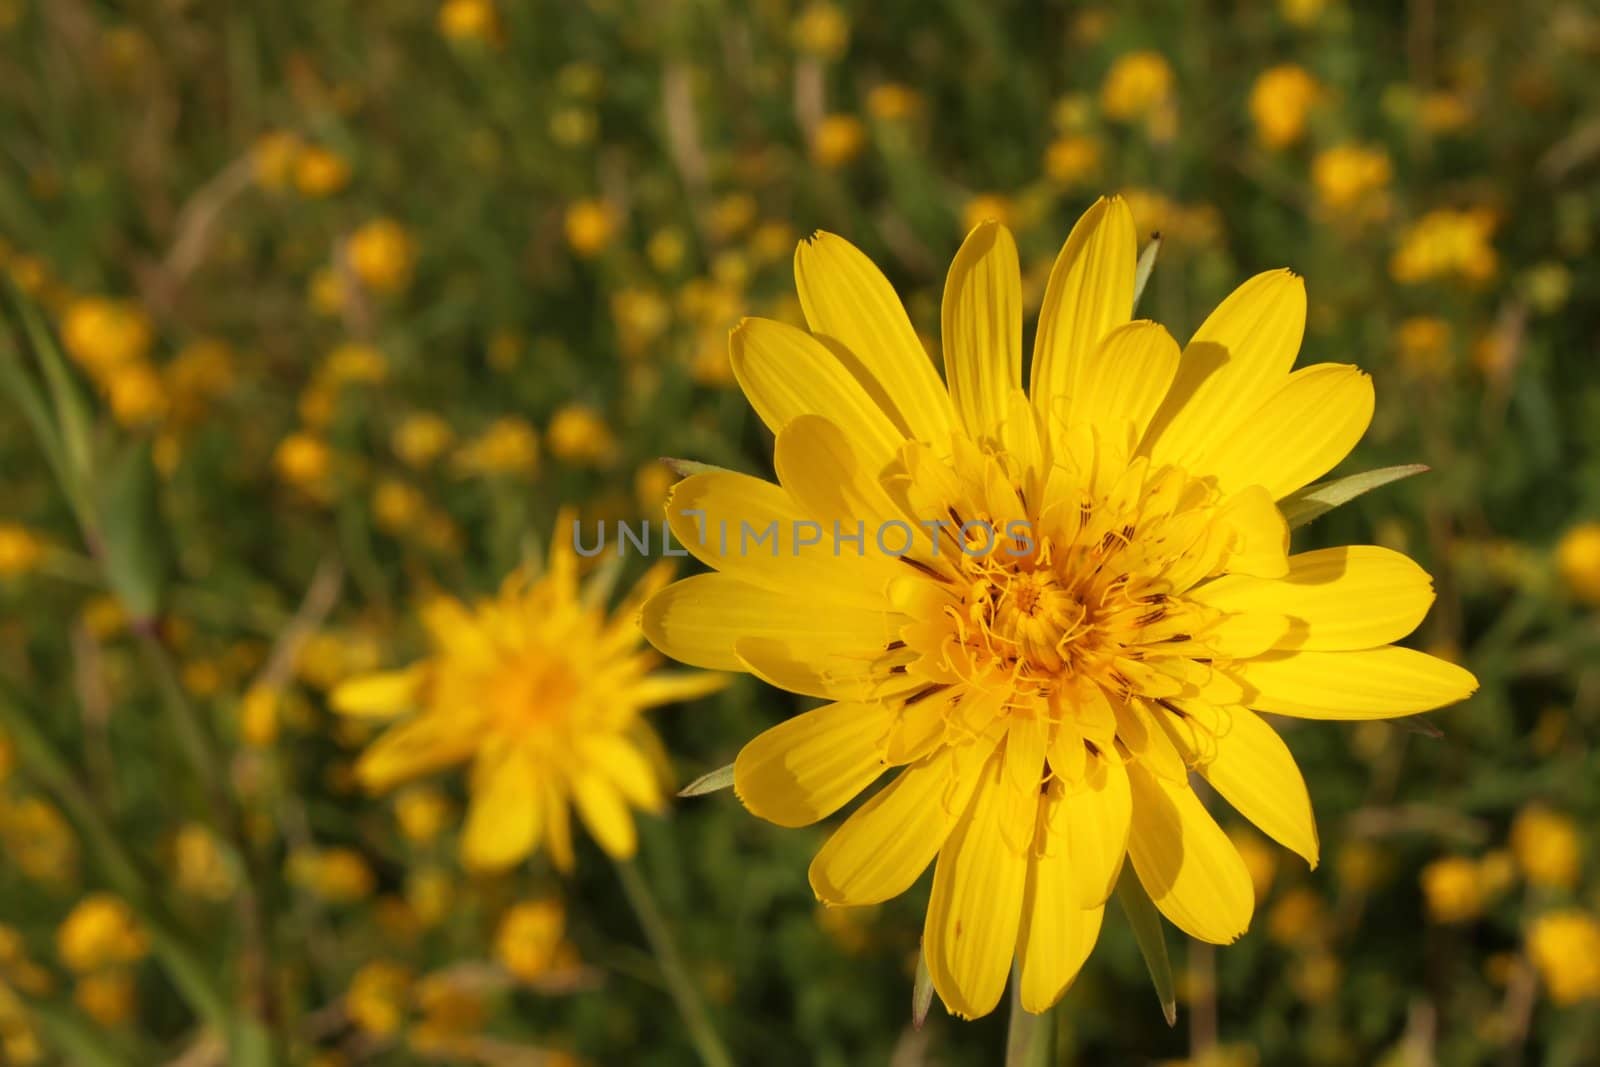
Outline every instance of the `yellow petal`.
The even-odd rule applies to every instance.
[[[1235,809],[1273,839],[1305,858],[1314,869],[1319,857],[1318,835],[1307,787],[1292,754],[1280,736],[1265,720],[1244,708],[1218,709],[1218,724],[1215,739],[1208,738],[1195,745],[1186,744],[1180,730],[1179,745],[1198,761],[1200,748],[1214,746],[1210,761],[1200,761],[1199,772]]]
[[[1005,986],[1017,943],[1028,864],[1027,852],[1016,852],[1006,841],[1002,820],[1006,807],[1001,755],[995,754],[979,772],[979,783],[968,811],[958,822],[938,857],[924,930],[923,951],[935,989],[950,1012],[966,1019],[985,1015],[995,1007]]]
[[[731,680],[727,675],[698,672],[673,672],[661,671],[645,676],[628,688],[629,705],[637,709],[645,709],[664,705],[691,701],[726,688]]]
[[[657,594],[641,609],[640,628],[651,644],[670,657],[690,665],[717,670],[741,671],[745,668],[734,646],[743,638],[772,638],[786,643],[813,662],[824,664],[837,657],[868,662],[882,655],[890,642],[896,640],[895,627],[881,611],[870,612],[834,606],[823,609],[812,600],[770,592],[719,573],[688,577]]]
[[[825,532],[818,550],[851,559],[866,558],[875,562],[886,576],[904,576],[903,568],[892,572],[894,561],[887,553],[904,551],[905,538],[884,532],[885,524],[897,520],[915,537],[927,538],[896,506],[874,473],[861,461],[859,452],[838,424],[823,415],[802,415],[788,422],[775,441],[774,466],[781,484],[808,517],[821,523]],[[859,542],[834,536],[838,533],[862,534]]]
[[[363,675],[347,680],[335,688],[330,697],[331,707],[337,712],[354,717],[381,719],[392,718],[414,708],[421,687],[427,675],[427,666],[420,664],[400,670]]]
[[[1294,372],[1255,412],[1239,423],[1235,430],[1193,461],[1190,473],[1215,475],[1224,493],[1254,485],[1264,486],[1275,501],[1306,485],[1335,467],[1361,439],[1371,421],[1375,401],[1371,379],[1353,365],[1317,364]]]
[[[742,748],[735,761],[734,791],[751,812],[778,825],[793,827],[808,825],[836,811],[884,772],[883,743],[895,714],[885,703],[840,702],[803,713],[761,733]]]
[[[1040,821],[1043,848],[1036,848],[1030,858],[1017,950],[1020,969],[1020,997],[1024,1010],[1040,1014],[1058,1001],[1076,977],[1097,939],[1104,906],[1079,907],[1074,855],[1065,839],[1063,807],[1071,802],[1058,787],[1050,789],[1043,800]]]
[[[573,799],[579,815],[592,836],[610,856],[620,859],[630,858],[635,852],[637,845],[636,826],[621,793],[604,774],[589,769],[575,774],[572,784]]]
[[[993,745],[979,740],[932,754],[902,771],[897,778],[856,811],[832,835],[811,863],[809,879],[817,898],[829,904],[856,906],[878,903],[898,895],[913,884],[943,846],[957,818],[966,812],[983,762],[993,750]]]
[[[1005,415],[1009,391],[1021,383],[1022,325],[1020,270],[1015,242],[1009,230],[995,221],[983,222],[969,234],[952,263],[945,284],[941,318],[944,361],[952,404],[967,432],[974,440],[993,434]]]
[[[1226,438],[1285,381],[1299,348],[1304,331],[1306,304],[1304,281],[1287,270],[1264,272],[1246,281],[1219,305],[1199,328],[1184,351],[1173,385],[1151,423],[1143,448],[1157,466],[1168,463],[1184,467]]]
[[[462,708],[424,713],[391,727],[367,748],[356,764],[356,775],[366,789],[373,792],[382,792],[402,782],[426,775],[464,761],[477,751],[479,735],[471,720],[462,714]]]
[[[1102,338],[1085,367],[1072,408],[1074,415],[1091,423],[1102,437],[1121,442],[1126,452],[1131,455],[1171,385],[1179,363],[1179,347],[1163,326],[1141,319],[1118,327]]]
[[[733,371],[754,410],[775,435],[796,415],[825,414],[847,429],[866,461],[879,471],[892,460],[905,436],[875,399],[824,344],[804,331],[770,319],[746,318],[730,334],[730,353]]]
[[[1218,511],[1216,523],[1231,530],[1235,539],[1225,565],[1230,572],[1265,578],[1280,578],[1288,573],[1287,553],[1289,537],[1287,524],[1267,491],[1257,485],[1233,494]]]
[[[1232,614],[1286,616],[1291,620],[1290,630],[1277,643],[1279,648],[1328,651],[1370,648],[1396,641],[1412,632],[1422,621],[1435,597],[1428,573],[1403,554],[1382,547],[1357,545],[1330,548],[1289,556],[1289,573],[1277,581],[1230,574],[1193,590],[1190,598]]]
[[[1054,264],[1039,313],[1029,391],[1036,407],[1047,415],[1064,415],[1063,403],[1077,416],[1084,412],[1077,399],[1081,378],[1102,337],[1131,319],[1137,248],[1137,233],[1130,209],[1120,197],[1098,200],[1075,224]]]
[[[944,441],[953,425],[948,394],[890,283],[867,256],[841,237],[820,231],[798,245],[794,263],[796,282],[802,309],[811,331],[832,343],[832,352],[907,436],[924,441]]]
[[[1247,688],[1242,703],[1261,711],[1306,718],[1354,720],[1386,718],[1414,714],[1458,702],[1477,690],[1477,681],[1471,673],[1453,663],[1397,645],[1355,651],[1274,653],[1235,664],[1230,673]]]
[[[535,846],[539,830],[541,806],[536,786],[538,771],[523,748],[511,746],[481,755],[473,769],[470,805],[461,839],[461,854],[464,865],[474,871],[502,870],[525,858]]]
[[[660,773],[654,764],[634,743],[624,736],[601,733],[585,738],[579,744],[584,759],[591,770],[605,777],[628,802],[646,811],[660,811],[665,803]]]
[[[1219,944],[1232,943],[1247,929],[1254,909],[1254,890],[1248,869],[1235,848],[1189,786],[1156,777],[1135,763],[1128,766],[1134,814],[1129,840],[1129,855],[1141,884],[1164,915],[1180,929],[1199,940]]]
[[[1124,860],[1132,816],[1131,796],[1126,767],[1120,759],[1103,753],[1091,758],[1081,787],[1062,796],[1056,812],[1059,825],[1053,826],[1071,859],[1069,878],[1073,902],[1080,908],[1098,907],[1107,900],[1114,888]]]

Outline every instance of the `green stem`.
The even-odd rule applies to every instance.
[[[667,924],[645,882],[631,861],[619,860],[616,865],[624,891],[650,944],[665,981],[702,1062],[707,1067],[732,1067],[733,1061],[712,1024],[704,1004],[673,939]]]
[[[1021,980],[1020,969],[1013,967],[1004,1067],[1045,1067],[1050,1062],[1052,1010],[1037,1014],[1026,1011],[1021,1004],[1020,993]]]

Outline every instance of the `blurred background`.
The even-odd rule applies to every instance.
[[[577,875],[559,879],[542,857],[498,878],[468,877],[457,860],[462,774],[370,798],[353,783],[350,764],[370,732],[328,713],[330,687],[425,650],[414,608],[428,594],[487,594],[549,533],[560,503],[594,517],[659,517],[676,455],[769,475],[770,441],[731,382],[726,331],[746,313],[800,321],[789,264],[796,239],[819,226],[848,236],[888,271],[935,352],[943,273],[968,226],[998,216],[1017,232],[1031,312],[1071,221],[1098,194],[1120,191],[1164,247],[1141,310],[1183,338],[1236,282],[1270,266],[1303,272],[1312,301],[1303,361],[1357,362],[1377,380],[1378,415],[1345,472],[1409,461],[1432,467],[1299,531],[1297,546],[1373,541],[1412,553],[1435,575],[1440,598],[1416,641],[1477,671],[1483,690],[1423,723],[1285,724],[1318,810],[1325,861],[1316,871],[1239,825],[1261,903],[1250,935],[1222,951],[1167,940],[1178,973],[1180,1020],[1169,1031],[1125,923],[1117,916],[1055,1019],[1060,1063],[1591,1064],[1600,1045],[1600,788],[1600,400],[1593,250],[1600,203],[1600,10],[1579,0],[1089,4],[387,0],[217,4],[196,0],[0,0],[0,272],[8,277],[0,447],[0,1063],[226,1063],[231,1053],[196,1017],[207,987],[245,965],[252,935],[272,939],[294,1063],[693,1064],[694,1054],[610,863],[580,834]],[[827,828],[785,831],[753,819],[725,792],[642,819],[639,864],[739,1064],[996,1064],[1006,1020],[908,1022],[925,888],[865,912],[818,909],[804,873]],[[680,784],[730,761],[743,740],[795,710],[794,699],[743,677],[718,696],[654,713]],[[207,828],[214,798],[190,778],[159,707],[176,699],[198,710],[224,752],[218,780],[239,807],[251,863]],[[52,415],[24,396],[81,399],[47,448]],[[161,872],[153,904],[125,890],[137,870]]]

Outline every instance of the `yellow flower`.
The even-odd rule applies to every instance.
[[[404,416],[391,435],[390,444],[395,454],[402,462],[415,469],[426,468],[448,449],[454,441],[454,432],[448,421],[438,414],[427,412],[418,412]]]
[[[192,896],[213,900],[228,899],[236,885],[235,875],[212,833],[206,827],[190,822],[180,828],[173,841],[173,880],[179,892]]]
[[[666,228],[658,231],[651,236],[646,246],[646,253],[655,269],[664,274],[674,273],[682,265],[687,253],[687,239],[681,231],[673,228]]]
[[[241,699],[238,710],[239,728],[242,739],[251,747],[266,748],[275,743],[279,730],[279,714],[283,699],[283,693],[273,685],[260,684],[251,686]]]
[[[1382,149],[1353,144],[1343,144],[1318,152],[1312,163],[1312,179],[1321,207],[1331,215],[1375,216],[1387,210],[1381,199],[1392,179],[1392,167],[1388,156]]]
[[[1150,117],[1170,101],[1173,89],[1174,75],[1171,66],[1159,52],[1142,50],[1121,55],[1113,64],[1101,87],[1101,106],[1106,116],[1114,120],[1126,122]]]
[[[1308,114],[1321,95],[1321,89],[1317,82],[1304,68],[1290,63],[1267,69],[1258,76],[1251,89],[1248,106],[1259,140],[1268,148],[1284,148],[1297,142],[1303,135]]]
[[[427,501],[422,492],[415,487],[392,478],[383,478],[373,487],[372,508],[375,525],[381,530],[393,536],[402,537],[414,532],[417,519],[427,510]]]
[[[112,413],[119,423],[128,427],[142,426],[161,418],[168,408],[167,392],[160,375],[148,364],[141,361],[118,364],[106,371],[105,380]]]
[[[1283,893],[1274,906],[1268,918],[1268,936],[1284,946],[1307,946],[1321,941],[1325,934],[1327,919],[1323,900],[1316,892],[1304,887],[1296,887]]]
[[[337,904],[348,904],[358,902],[370,896],[375,888],[375,877],[365,858],[359,852],[345,847],[330,847],[316,850],[296,852],[289,857],[289,875],[291,880],[325,902]]]
[[[730,472],[699,473],[677,484],[667,511],[678,541],[716,571],[674,584],[644,605],[640,627],[659,650],[696,667],[750,671],[786,689],[834,701],[777,725],[746,745],[735,762],[734,789],[751,812],[783,826],[807,825],[834,813],[893,766],[902,772],[842,824],[811,864],[811,888],[828,905],[867,905],[899,895],[937,858],[922,945],[934,987],[953,1013],[976,1017],[994,1009],[1017,956],[1022,1006],[1037,1013],[1059,1000],[1089,952],[1125,856],[1161,912],[1192,937],[1227,944],[1245,932],[1255,907],[1251,872],[1188,782],[1192,767],[1264,833],[1316,863],[1317,837],[1306,788],[1290,752],[1258,711],[1315,719],[1376,719],[1416,713],[1464,699],[1477,683],[1464,669],[1398,645],[1432,603],[1430,578],[1408,558],[1378,547],[1338,547],[1291,555],[1279,500],[1332,469],[1364,434],[1374,408],[1371,380],[1352,366],[1320,364],[1290,374],[1305,324],[1305,286],[1289,271],[1268,271],[1244,283],[1198,328],[1186,357],[1159,324],[1130,321],[1138,240],[1128,205],[1116,198],[1097,201],[1067,238],[1043,297],[1028,393],[1023,393],[1020,274],[1014,238],[999,224],[978,225],[956,256],[945,287],[942,321],[946,386],[885,277],[844,239],[821,232],[799,246],[795,276],[810,333],[769,320],[747,318],[731,335],[731,364],[755,412],[776,435],[777,485]],[[748,527],[777,544],[739,547]]]
[[[482,982],[476,973],[467,969],[450,969],[426,975],[415,984],[414,996],[420,1016],[408,1035],[408,1042],[414,1050],[428,1057],[448,1056],[457,1062],[469,1046],[467,1040],[482,1028],[488,1017]]]
[[[1477,918],[1484,909],[1486,895],[1479,863],[1465,857],[1454,856],[1432,861],[1421,872],[1421,885],[1428,914],[1437,922],[1448,924],[1462,923]]]
[[[251,160],[255,181],[265,189],[276,191],[287,188],[292,178],[296,160],[300,152],[302,142],[296,134],[284,131],[273,131],[259,136],[252,148]]]
[[[1572,909],[1545,914],[1534,921],[1526,935],[1529,955],[1544,982],[1552,1000],[1563,1006],[1600,997],[1600,920],[1588,912]]]
[[[1069,188],[1079,186],[1094,178],[1100,170],[1102,152],[1100,142],[1089,134],[1069,134],[1056,139],[1047,149],[1044,167],[1047,177],[1058,185]]]
[[[1539,806],[1528,806],[1518,813],[1511,827],[1510,845],[1518,867],[1530,884],[1535,886],[1571,889],[1577,884],[1582,861],[1582,844],[1576,825],[1570,817]]]
[[[629,808],[658,812],[665,803],[660,772],[650,756],[660,745],[641,714],[651,707],[699,697],[724,685],[723,676],[704,673],[651,673],[655,657],[638,652],[637,604],[668,581],[668,565],[653,567],[618,613],[609,619],[592,592],[585,598],[580,591],[570,515],[556,523],[547,571],[539,577],[521,570],[508,577],[495,597],[470,605],[441,596],[422,610],[432,647],[430,656],[403,669],[350,680],[333,693],[333,707],[352,717],[380,720],[404,716],[363,753],[356,771],[369,790],[380,791],[454,765],[471,762],[471,802],[460,841],[463,860],[473,870],[503,869],[521,860],[543,843],[563,871],[574,865],[568,814],[571,805],[606,852],[622,858],[635,850],[635,828]]]
[[[593,408],[580,404],[569,404],[558,410],[552,418],[545,436],[551,454],[558,459],[575,465],[603,467],[613,462],[618,451],[618,444],[603,417]]]
[[[319,146],[312,145],[302,148],[296,155],[294,161],[294,183],[301,195],[310,198],[323,198],[336,194],[348,185],[351,174],[350,166],[344,159],[335,153]]]
[[[1426,214],[1403,232],[1398,246],[1390,260],[1390,274],[1398,283],[1411,284],[1455,275],[1470,283],[1482,283],[1493,277],[1498,267],[1498,258],[1490,240],[1498,221],[1494,212],[1484,209],[1451,210],[1439,209]]]
[[[45,553],[45,544],[31,531],[22,525],[11,522],[0,522],[0,579],[18,577],[35,569]]]
[[[820,167],[830,170],[839,168],[851,162],[860,155],[866,143],[867,132],[864,124],[856,116],[847,114],[832,114],[823,117],[812,134],[810,145],[811,158]]]
[[[564,221],[565,234],[570,247],[581,257],[592,258],[604,250],[614,239],[621,223],[614,208],[603,200],[586,199],[574,202],[567,208]]]
[[[75,876],[77,863],[77,846],[71,827],[56,809],[36,796],[27,795],[10,802],[0,793],[0,837],[9,859],[28,877],[53,886],[65,885]]]
[[[1555,556],[1558,571],[1569,592],[1578,600],[1591,605],[1600,605],[1600,522],[1586,521],[1572,526],[1564,533],[1557,546]],[[0,560],[4,560],[4,553],[0,551]],[[0,564],[0,574],[4,565]]]
[[[501,26],[498,12],[492,0],[444,0],[439,9],[437,19],[439,33],[450,41],[471,41],[488,44],[497,44],[501,35]]]
[[[757,201],[750,194],[741,192],[721,197],[712,205],[708,218],[709,228],[714,238],[720,241],[731,240],[749,228],[756,218],[759,208]]]
[[[538,436],[535,430],[524,420],[514,417],[504,417],[493,423],[479,435],[459,448],[454,457],[455,466],[463,473],[497,475],[531,475],[537,469],[539,454]]]
[[[431,785],[422,784],[403,791],[395,798],[395,815],[403,833],[410,841],[425,845],[439,836],[452,816],[453,805],[443,791]]]
[[[993,222],[1001,226],[1009,226],[1013,220],[1013,206],[1010,199],[1001,194],[987,193],[980,193],[968,199],[962,210],[963,224],[969,231],[987,222]]]
[[[660,517],[672,486],[677,479],[676,474],[664,463],[658,460],[651,460],[640,466],[634,474],[634,485],[637,504],[641,514],[652,520]]]
[[[334,348],[327,356],[319,371],[319,376],[324,383],[337,387],[354,384],[380,384],[387,379],[389,369],[387,361],[382,353],[372,345],[355,342],[345,342]]]
[[[1451,329],[1448,323],[1435,317],[1415,316],[1401,322],[1396,331],[1396,343],[1402,368],[1412,377],[1428,380],[1439,380],[1448,375],[1452,365]]]
[[[75,973],[84,974],[136,962],[148,953],[148,940],[129,906],[119,898],[108,893],[96,893],[85,897],[75,906],[57,930],[57,950],[63,964]]]
[[[837,5],[825,2],[813,2],[801,11],[793,23],[792,34],[796,48],[806,54],[827,60],[837,59],[845,53],[849,42],[850,26],[847,16]]]
[[[560,901],[554,897],[520,902],[509,908],[501,918],[495,938],[495,956],[504,968],[518,980],[535,981],[550,972],[557,963],[565,934],[564,909]]]
[[[364,224],[351,234],[346,244],[346,252],[351,270],[368,288],[381,293],[393,293],[402,290],[410,283],[417,255],[415,242],[405,227],[393,219],[381,218]]]
[[[400,963],[379,959],[364,964],[353,977],[343,999],[346,1013],[355,1026],[366,1033],[380,1037],[393,1036],[404,1023],[414,979],[411,969]]]
[[[1247,868],[1255,891],[1255,897],[1258,904],[1265,899],[1269,892],[1276,874],[1277,855],[1267,842],[1258,834],[1249,830],[1237,827],[1229,831],[1228,836]]]
[[[165,368],[163,373],[174,417],[182,421],[192,423],[200,420],[213,402],[229,393],[235,385],[234,360],[232,351],[226,342],[212,338],[202,338],[185,345]]]
[[[1278,0],[1279,10],[1285,20],[1296,26],[1307,27],[1318,21],[1329,4],[1329,0]]]
[[[103,374],[117,367],[141,362],[149,352],[152,340],[152,330],[149,320],[142,310],[128,302],[92,296],[75,299],[66,308],[62,324],[62,341],[69,355],[92,373]]]
[[[331,470],[332,460],[331,451],[322,440],[303,432],[293,432],[280,442],[274,454],[274,465],[280,477],[290,484],[303,489],[313,489],[325,482]]]
[[[435,925],[444,919],[450,912],[455,899],[455,886],[450,872],[438,867],[430,867],[415,869],[407,878],[405,890],[406,900],[420,922],[425,926]]]
[[[74,1003],[91,1019],[103,1027],[115,1027],[125,1024],[132,1018],[135,1009],[136,989],[132,976],[123,970],[82,976],[75,985],[73,993]]]
[[[898,122],[914,118],[922,109],[922,98],[914,89],[899,83],[886,83],[874,87],[868,93],[866,99],[867,110],[872,117],[883,122]]]

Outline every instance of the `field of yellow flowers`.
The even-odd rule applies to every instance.
[[[1600,12],[1582,0],[1075,4],[410,0],[242,4],[0,0],[0,1064],[24,1065],[725,1064],[1594,1064],[1600,1043],[1600,608],[1600,271]],[[1438,595],[1409,645],[1474,672],[1478,692],[1419,720],[1276,721],[1310,789],[1323,861],[1314,868],[1205,794],[1254,886],[1255,921],[1237,944],[1219,948],[1155,926],[1147,897],[1107,907],[1098,947],[1051,1013],[945,1011],[918,959],[932,874],[881,905],[825,908],[806,872],[837,818],[790,830],[721,773],[748,740],[815,702],[750,676],[684,668],[652,653],[635,626],[641,607],[695,559],[573,553],[570,524],[660,522],[674,482],[705,465],[771,478],[774,440],[736,382],[728,334],[747,315],[806,325],[794,273],[796,243],[820,228],[864,249],[892,281],[937,366],[945,273],[968,231],[1014,233],[1029,337],[1063,239],[1090,203],[1113,193],[1159,252],[1138,305],[1182,342],[1244,278],[1289,266],[1308,292],[1301,362],[1357,363],[1376,387],[1372,427],[1337,473],[1427,465],[1294,532],[1294,550],[1371,543],[1416,559]]]

